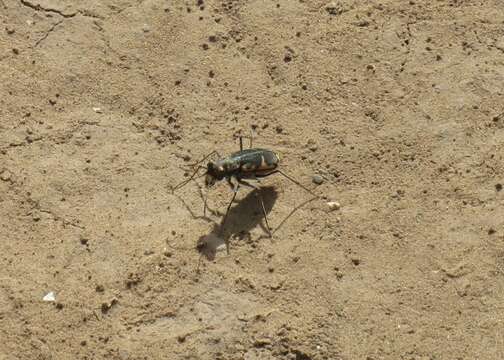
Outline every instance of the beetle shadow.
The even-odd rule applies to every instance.
[[[222,224],[223,217],[220,224],[214,223],[212,230],[207,234],[199,238],[196,246],[197,250],[209,260],[213,260],[216,256],[217,248],[229,242],[233,234],[239,234],[240,239],[250,235],[249,232],[259,224],[266,234],[267,231],[261,206],[259,195],[262,195],[266,214],[270,213],[278,197],[278,193],[274,187],[268,186],[250,191],[243,199],[234,201],[235,205],[230,208],[224,228]]]

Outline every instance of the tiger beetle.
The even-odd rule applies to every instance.
[[[258,181],[262,178],[275,174],[280,174],[295,184],[314,196],[314,199],[320,197],[281,170],[279,168],[280,158],[278,154],[271,150],[260,148],[252,148],[252,137],[250,137],[250,149],[243,149],[243,136],[239,136],[240,151],[233,153],[227,157],[222,158],[217,151],[213,151],[207,155],[201,160],[193,164],[196,169],[190,177],[172,188],[172,192],[184,186],[196,177],[200,169],[204,169],[207,171],[201,176],[205,176],[205,184],[207,188],[211,187],[218,181],[225,179],[233,191],[233,196],[228,206],[221,225],[221,231],[223,231],[230,208],[236,197],[240,185],[258,190],[259,187],[246,181],[247,180],[254,180]],[[269,237],[271,238],[272,234],[268,223],[267,216],[262,195],[258,192],[261,205],[262,211]],[[206,167],[201,164],[213,155],[217,155],[219,159],[215,161],[209,161]],[[206,197],[204,200],[204,212],[206,215]],[[226,243],[227,253],[229,253],[229,245],[227,240]]]

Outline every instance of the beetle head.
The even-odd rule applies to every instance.
[[[207,163],[207,170],[205,179],[205,183],[206,187],[210,187],[213,186],[218,179],[218,169],[216,165],[212,162]]]

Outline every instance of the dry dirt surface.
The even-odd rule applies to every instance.
[[[292,360],[351,359],[459,360],[504,358],[504,190],[504,104],[504,6],[502,1],[444,0],[323,1],[315,0],[87,0],[0,0],[0,359],[288,359]],[[207,191],[201,177],[172,194],[170,188],[187,178],[192,164],[213,150],[225,155],[238,150],[237,135],[253,131],[255,146],[273,149],[282,156],[282,169],[322,197],[301,206],[311,195],[277,174],[261,181],[262,191],[241,189],[224,228],[219,225],[233,193],[224,181]],[[272,241],[266,235],[257,195],[263,195],[270,225],[275,231]],[[203,199],[206,193],[210,210],[203,216]],[[327,201],[339,201],[341,209],[329,209]],[[229,256],[222,243],[227,239],[231,243]],[[55,301],[42,301],[52,290]]]

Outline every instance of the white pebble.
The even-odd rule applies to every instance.
[[[327,203],[328,206],[331,211],[338,210],[341,208],[341,207],[340,203],[335,201],[332,201]]]
[[[54,292],[50,291],[52,292],[47,293],[43,298],[43,301],[50,302],[54,302],[55,300],[55,296]]]

